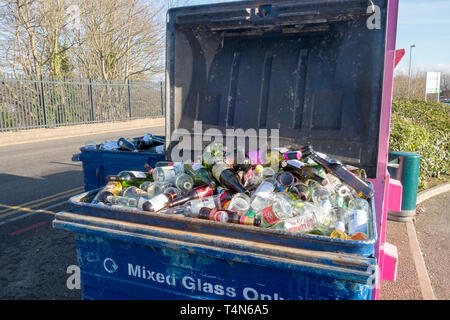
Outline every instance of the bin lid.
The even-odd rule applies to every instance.
[[[269,137],[272,129],[278,129],[279,146],[299,147],[308,145],[345,163],[366,169],[369,178],[376,178],[383,84],[387,19],[387,0],[320,0],[282,1],[247,1],[175,8],[169,10],[167,17],[166,82],[166,141],[167,157],[171,159],[171,152],[179,142],[175,130],[184,129],[192,134],[191,144],[196,147],[194,124],[201,125],[204,148],[213,129],[217,129],[225,135],[225,129],[242,129],[241,136],[263,135],[265,128]]]

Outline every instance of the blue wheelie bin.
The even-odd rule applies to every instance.
[[[115,175],[122,171],[129,170],[133,170],[142,171],[145,165],[148,164],[153,167],[158,161],[163,161],[166,155],[153,152],[135,152],[116,150],[108,150],[83,147],[79,149],[82,153],[73,155],[72,161],[82,161],[84,184],[85,191],[94,190],[106,185],[106,176],[111,175]],[[159,138],[164,139],[164,136],[155,136]]]
[[[203,146],[209,143],[213,131],[215,136],[226,129],[235,129],[236,136],[249,135],[250,129],[277,129],[280,145],[295,147],[309,145],[345,163],[365,169],[368,177],[374,183],[375,195],[370,201],[368,236],[366,241],[336,239],[318,235],[294,234],[249,226],[228,224],[176,215],[168,215],[90,204],[98,189],[70,198],[71,211],[55,214],[54,228],[69,230],[75,234],[84,299],[236,299],[259,300],[306,299],[373,299],[379,283],[379,215],[376,204],[383,203],[384,196],[377,193],[386,174],[380,171],[380,128],[385,128],[390,117],[383,118],[385,76],[394,70],[385,68],[386,47],[391,28],[395,28],[398,2],[383,0],[334,0],[282,1],[248,1],[169,9],[167,18],[166,69],[166,158],[170,159],[177,145],[177,132],[201,128]],[[194,141],[199,135],[198,129],[193,135]]]

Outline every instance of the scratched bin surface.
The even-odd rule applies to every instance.
[[[313,251],[295,249],[281,255],[277,251],[271,248],[261,251],[254,242],[242,242],[238,251],[230,238],[221,245],[207,245],[206,242],[194,241],[185,235],[175,239],[151,236],[146,225],[138,228],[136,224],[108,221],[104,219],[89,222],[89,217],[78,219],[76,214],[68,213],[58,213],[59,218],[54,221],[55,227],[73,231],[76,236],[78,261],[81,271],[83,299],[225,299],[229,300],[334,299],[371,299],[372,285],[376,283],[375,260],[366,258],[359,258],[331,253],[318,254]]]

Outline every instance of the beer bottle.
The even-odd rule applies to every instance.
[[[194,183],[192,177],[184,173],[181,174],[176,176],[174,184],[182,193],[185,193],[193,189]]]
[[[227,210],[234,211],[238,212],[241,215],[245,215],[250,209],[250,201],[251,203],[250,197],[243,193],[238,193],[234,195],[233,196],[227,209]]]
[[[141,139],[137,140],[136,147],[141,150],[144,150],[148,149],[153,146],[154,141],[153,140],[153,135],[149,133],[148,133]]]
[[[261,183],[264,178],[263,174],[264,170],[264,167],[260,165],[257,165],[254,169],[250,168],[243,176],[242,181],[243,181],[243,185],[248,191],[248,187],[252,186],[256,186],[255,188]]]
[[[137,208],[138,206],[138,202],[135,198],[131,198],[120,196],[108,196],[106,199],[105,203],[107,203],[112,205],[128,207],[133,208]]]
[[[176,176],[180,173],[172,166],[163,166],[159,167],[155,167],[152,173],[153,180],[156,182],[161,183],[169,183],[173,184],[176,178]]]
[[[144,211],[153,212],[157,212],[163,209],[168,207],[171,202],[173,201],[176,196],[176,193],[172,192],[170,192],[166,190],[165,192],[152,197],[146,201],[142,204],[142,208]]]
[[[252,167],[252,160],[248,157],[244,157],[244,161],[241,163],[236,163],[238,162],[233,163],[233,169],[236,171],[241,171],[248,172]],[[237,157],[236,159],[238,159]]]
[[[288,188],[294,184],[295,180],[295,178],[291,173],[287,172],[282,172],[278,174],[276,178],[276,185],[278,189],[278,190],[282,192],[287,190]]]
[[[211,168],[216,162],[223,161],[225,157],[226,147],[221,143],[214,142],[214,143],[209,144],[204,150],[202,154],[202,158],[203,164],[206,168]]]
[[[304,166],[299,173],[299,177],[304,180],[306,180],[311,179],[316,181],[323,186],[325,186],[328,184],[328,180],[327,180],[319,175],[317,173],[316,169],[311,166]]]
[[[207,184],[208,185],[212,188],[216,188],[216,183],[214,182],[210,173],[202,164],[198,163],[192,163],[188,164],[184,164],[184,169],[187,174],[191,176],[194,181],[195,184],[199,185],[203,185]]]
[[[202,186],[195,188],[188,192],[183,195],[176,196],[175,198],[171,200],[168,204],[169,207],[174,207],[185,203],[191,200],[197,199],[201,199],[212,196],[214,191],[214,189],[208,186]]]
[[[357,198],[350,200],[348,206],[348,210],[346,214],[346,218],[348,227],[348,233],[351,237],[357,233],[361,233],[367,236],[368,230],[368,223],[369,219],[368,216],[369,206],[368,202],[364,199],[360,198]]]
[[[122,171],[118,173],[120,174],[114,175],[110,175],[106,177],[107,181],[117,181],[121,183],[123,187],[138,186],[146,181],[153,181],[153,178],[151,174],[141,171]]]
[[[212,173],[215,179],[224,186],[229,189],[238,193],[247,193],[246,189],[242,186],[238,179],[234,170],[229,166],[223,162],[217,162],[212,168]]]
[[[329,224],[334,224],[334,230],[331,232],[330,237],[343,239],[347,239],[349,238],[347,234],[346,235],[345,216],[345,209],[341,207],[336,207],[332,209],[332,213],[334,218],[332,222]]]
[[[296,151],[280,152],[280,150],[274,150],[256,151],[252,151],[248,153],[248,155],[254,165],[260,165],[272,167],[277,166],[283,161],[292,160],[300,160],[302,156],[301,151]]]
[[[134,186],[130,186],[130,187],[125,188],[122,193],[122,196],[125,197],[129,198],[138,199],[141,197],[145,197],[149,198],[150,196],[148,192],[144,191],[144,190]]]
[[[105,203],[108,196],[119,196],[122,191],[122,185],[120,182],[116,181],[109,181],[105,187],[98,193],[92,202],[93,203],[95,204],[100,202],[101,203]]]
[[[308,201],[311,199],[311,195],[310,188],[306,185],[300,182],[294,184],[290,187],[289,187],[287,191],[293,200],[297,200]]]
[[[273,180],[269,178],[269,179],[264,180],[255,191],[252,195],[251,200],[251,207],[255,212],[259,212],[268,206],[266,204],[268,199],[272,192],[274,192],[275,188],[274,180]]]
[[[124,138],[119,138],[117,142],[118,145],[120,150],[129,151],[136,151],[137,149],[135,145],[130,141]]]
[[[199,212],[198,217],[201,219],[216,221],[220,222],[237,224],[246,225],[258,226],[261,224],[261,220],[257,218],[252,218],[247,216],[236,214],[238,213],[227,210],[222,210],[206,208],[202,208]]]
[[[219,195],[213,195],[215,196],[208,197],[201,199],[196,199],[189,201],[183,205],[181,205],[169,208],[163,211],[162,213],[167,214],[181,214],[185,216],[192,217],[198,217],[198,214],[202,208],[218,209],[222,209],[222,203],[221,199]]]

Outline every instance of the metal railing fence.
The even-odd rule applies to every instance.
[[[37,78],[5,74],[0,76],[0,131],[16,130],[102,122],[164,116],[164,82],[130,81],[97,81],[89,79],[55,78],[57,77],[44,76]]]

